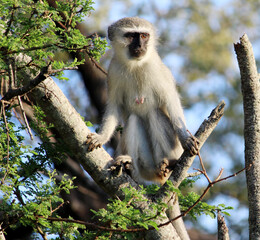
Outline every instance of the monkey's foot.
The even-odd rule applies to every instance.
[[[183,143],[183,147],[185,150],[189,150],[190,153],[193,157],[193,155],[197,155],[199,150],[199,146],[200,142],[199,141],[196,137],[192,136],[189,136],[186,140],[184,144]]]
[[[102,144],[101,137],[99,134],[93,133],[91,133],[87,135],[86,145],[87,143],[88,145],[88,149],[86,150],[90,151],[93,151],[94,149],[101,148]]]
[[[169,160],[167,158],[163,158],[163,160],[158,164],[156,174],[158,175],[156,176],[163,177],[167,177],[168,173],[169,175],[170,169],[168,168],[169,166]]]
[[[116,171],[118,176],[119,176],[122,174],[123,168],[130,176],[130,173],[132,169],[132,160],[130,156],[128,155],[120,155],[114,160],[113,161],[110,168],[111,171]]]

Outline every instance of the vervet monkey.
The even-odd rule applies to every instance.
[[[167,180],[170,174],[169,168],[179,159],[184,149],[188,149],[191,154],[196,154],[198,149],[195,138],[191,137],[186,128],[184,116],[179,96],[177,92],[174,79],[170,71],[163,63],[156,50],[157,38],[153,25],[149,22],[143,19],[136,17],[130,17],[121,19],[108,27],[108,37],[111,43],[114,54],[109,67],[108,74],[108,102],[100,134],[92,133],[87,136],[88,151],[91,151],[102,146],[111,138],[117,125],[121,121],[124,125],[123,133],[116,151],[116,161],[132,161],[132,176],[138,183],[143,184],[151,182],[162,184]]]
[[[132,162],[131,176],[140,184],[156,183],[162,185],[168,178],[171,172],[169,171],[182,154],[184,149],[188,149],[193,156],[198,151],[197,140],[187,132],[183,111],[178,93],[177,92],[174,79],[170,71],[163,63],[156,50],[157,38],[155,30],[152,24],[145,20],[137,17],[130,18],[124,18],[111,25],[108,29],[108,37],[114,50],[114,54],[109,67],[108,74],[108,102],[103,122],[99,134],[92,133],[87,136],[88,151],[91,151],[102,146],[110,139],[115,129],[119,122],[124,123],[124,129],[115,154],[116,162]],[[189,238],[181,218],[172,223],[182,240],[187,240]],[[180,214],[178,202],[172,199],[169,205],[175,206],[168,213],[169,217],[172,219]]]

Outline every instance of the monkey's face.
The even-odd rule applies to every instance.
[[[150,38],[150,34],[145,32],[128,32],[124,34],[124,39],[125,37],[128,43],[128,49],[130,58],[137,59],[141,58],[142,57],[146,54],[147,50],[148,43]]]

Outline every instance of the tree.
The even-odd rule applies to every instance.
[[[247,169],[246,173],[248,190],[249,210],[250,239],[258,239],[260,236],[260,226],[259,222],[260,212],[260,193],[259,189],[260,181],[260,163],[259,165],[260,157],[260,95],[260,89],[259,74],[257,70],[252,47],[246,34],[240,38],[240,43],[234,45],[239,65],[241,75],[244,112],[244,122],[245,126],[244,130],[245,144],[245,166],[252,164],[251,168]]]
[[[70,160],[80,163],[96,182],[111,196],[117,195],[122,201],[129,193],[132,198],[134,193],[125,192],[122,187],[129,186],[138,187],[127,174],[112,177],[106,166],[111,158],[104,150],[98,150],[92,153],[86,153],[85,138],[88,132],[86,125],[82,119],[50,77],[54,75],[61,78],[60,70],[70,69],[82,64],[75,56],[80,56],[84,60],[86,55],[82,55],[82,52],[90,57],[99,57],[103,49],[99,43],[103,43],[100,38],[87,39],[76,30],[76,22],[90,10],[90,1],[62,2],[54,6],[52,1],[46,1],[33,2],[29,5],[22,1],[16,2],[6,1],[1,10],[6,18],[1,19],[1,31],[2,35],[1,48],[1,72],[2,80],[1,84],[2,104],[2,151],[4,159],[2,167],[2,190],[5,194],[2,206],[1,219],[7,226],[17,222],[33,227],[43,238],[47,238],[45,231],[59,233],[61,238],[80,239],[80,233],[75,230],[79,226],[86,225],[90,229],[95,228],[101,230],[103,226],[95,225],[66,218],[58,220],[53,214],[61,215],[65,201],[59,196],[64,196],[64,191],[72,189],[72,180],[65,178],[61,178],[53,172],[53,166],[59,170],[64,166],[73,166],[68,164]],[[33,149],[27,149],[23,146],[21,136],[17,135],[19,130],[15,129],[9,113],[4,110],[15,109],[17,103],[26,122],[25,106],[33,107],[35,116],[31,125],[42,141],[39,147]],[[173,181],[176,188],[185,177],[185,173],[193,161],[185,152],[177,167]],[[172,237],[175,233],[169,224],[156,231],[152,231],[152,236],[158,239],[160,235],[168,234]],[[54,59],[60,50],[71,53],[74,61],[65,63]],[[160,199],[164,203],[170,197],[165,192],[165,188],[156,194],[156,200]],[[223,104],[221,104],[212,115],[213,120],[217,120],[222,116]],[[137,202],[138,208],[143,210],[150,207],[144,202],[151,199],[147,195],[141,205]],[[160,218],[157,223],[149,222],[148,227],[157,227],[163,222]],[[48,176],[50,180],[41,184],[44,175]],[[201,142],[207,140],[205,135],[199,135]],[[39,33],[39,28],[44,29],[43,33]],[[113,231],[110,227],[102,230]],[[90,62],[93,66],[97,66],[96,62]],[[177,191],[174,187],[170,187],[171,191]],[[156,205],[157,209],[165,205]],[[110,226],[107,221],[105,226]],[[164,216],[164,210],[160,214]],[[27,126],[28,132],[31,127]]]

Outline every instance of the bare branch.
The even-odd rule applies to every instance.
[[[10,140],[9,129],[6,117],[5,110],[5,103],[3,100],[1,103],[2,107],[1,105],[1,110],[2,112],[5,125],[7,137],[7,153],[6,157],[7,161],[6,163],[7,167],[6,171],[2,179],[1,180],[1,185],[4,184],[6,178],[9,172],[9,166],[10,150],[9,152],[10,148]]]
[[[30,136],[31,140],[33,140],[33,136],[28,122],[23,106],[21,99],[21,97],[19,96],[17,96],[19,104],[22,114],[27,130]]]
[[[203,174],[199,171],[192,173],[188,173],[186,177],[186,178],[199,176],[199,175]]]
[[[4,223],[0,223],[0,240],[6,240],[4,234],[4,230],[3,232],[2,225]]]
[[[61,72],[65,70],[78,70],[78,67],[76,66],[74,67],[65,67],[61,69],[53,70],[49,71],[49,74],[53,76],[55,74],[59,72]]]
[[[218,240],[227,240],[231,239],[229,237],[228,228],[225,222],[225,220],[223,216],[222,217],[219,210],[218,213],[217,217],[218,227]]]
[[[42,237],[44,240],[48,240],[46,233],[44,232],[43,231],[37,223],[36,224],[36,228],[38,232]]]
[[[240,70],[241,78],[241,85],[243,98],[244,114],[244,127],[245,149],[245,165],[248,166],[254,162],[253,166],[246,171],[249,206],[249,224],[250,228],[249,231],[250,239],[260,239],[260,190],[260,141],[260,86],[259,77],[253,52],[252,46],[246,34],[240,38],[240,42],[234,45]]]
[[[23,95],[29,92],[35,88],[38,84],[45,80],[48,75],[46,75],[48,72],[48,67],[44,67],[36,78],[28,82],[27,84],[20,88],[16,89],[10,89],[4,96],[1,100],[6,100],[6,101],[10,100],[14,97]]]

